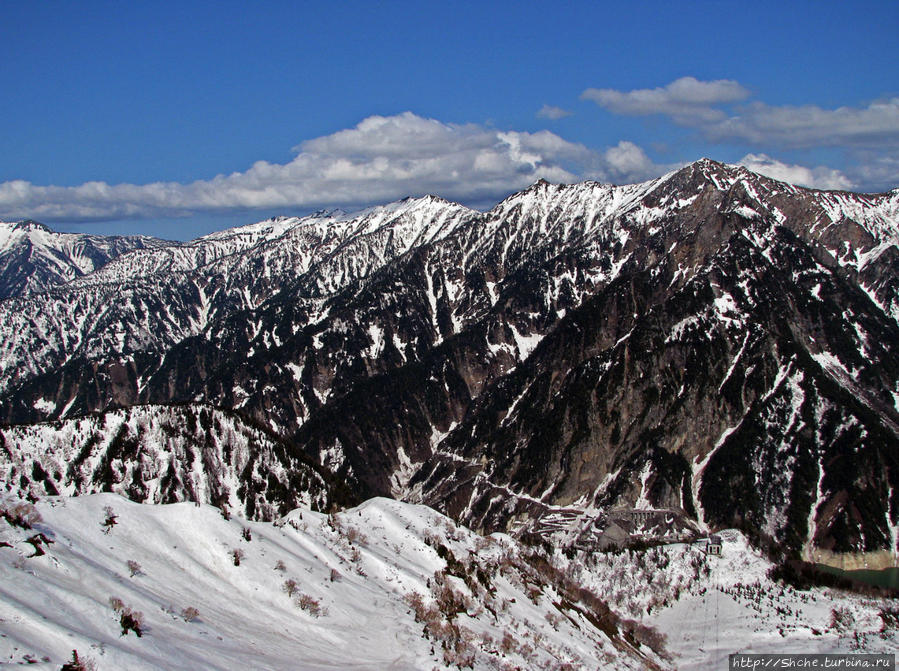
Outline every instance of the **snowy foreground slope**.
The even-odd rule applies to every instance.
[[[277,525],[223,519],[217,508],[187,504],[148,507],[106,494],[85,497],[48,499],[37,506],[44,521],[28,531],[3,525],[1,539],[13,546],[0,548],[0,654],[5,663],[50,659],[42,667],[56,669],[75,650],[94,659],[99,669],[416,669],[445,668],[445,660],[472,661],[477,668],[557,668],[566,661],[576,668],[591,667],[601,660],[621,668],[651,668],[656,657],[649,651],[639,652],[617,635],[607,636],[589,621],[596,618],[586,606],[570,603],[563,616],[551,602],[567,598],[539,585],[509,538],[482,539],[427,508],[378,499],[333,516],[296,510]],[[119,616],[110,605],[111,596],[143,616],[143,636],[121,635]],[[45,556],[21,560],[33,550],[24,540],[38,532],[53,540]],[[477,546],[479,571],[460,569]],[[117,514],[117,523],[104,535],[107,505]],[[180,614],[192,606],[200,614],[188,623]],[[140,570],[131,577],[128,560],[139,562]],[[290,579],[297,584],[292,598],[284,589]],[[234,560],[235,548],[243,553],[239,567]],[[408,595],[422,594],[420,606]],[[438,594],[442,612],[432,607]],[[555,629],[546,616],[554,613]]]
[[[586,566],[569,569],[571,577],[608,600],[623,618],[634,618],[666,635],[671,667],[683,670],[726,669],[730,653],[892,653],[899,645],[895,616],[899,611],[899,600],[864,597],[828,588],[797,590],[767,577],[773,565],[736,530],[726,530],[722,532],[723,552],[721,557],[706,556],[697,544],[673,544],[642,551],[596,554],[586,559]]]
[[[546,559],[502,534],[482,538],[427,508],[379,498],[331,516],[298,509],[274,524],[224,519],[216,508],[183,503],[164,506],[139,505],[110,493],[73,498],[46,498],[36,506],[42,519],[29,530],[0,520],[0,665],[35,664],[29,668],[58,669],[74,648],[102,669],[438,669],[469,665],[477,669],[706,668],[736,650],[782,651],[891,650],[897,645],[896,632],[881,633],[880,609],[896,605],[819,590],[802,594],[779,588],[765,577],[769,564],[746,546],[737,533],[727,533],[723,558],[707,558],[699,549],[681,544],[640,552]],[[120,620],[126,608],[142,614],[142,636],[123,634]],[[845,625],[831,626],[835,608]],[[106,528],[109,509],[116,515],[115,524]],[[47,553],[35,557],[34,542]]]

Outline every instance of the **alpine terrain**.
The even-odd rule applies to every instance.
[[[587,556],[621,537],[686,541],[720,529],[752,561],[761,583],[769,561],[802,559],[844,568],[896,566],[899,561],[899,189],[877,195],[811,190],[705,159],[648,182],[633,185],[536,183],[484,213],[429,195],[348,214],[339,210],[273,219],[176,244],[151,239],[62,237],[33,222],[2,226],[0,326],[0,480],[11,497],[52,501],[39,509],[63,556],[40,571],[79,571],[80,543],[106,545],[106,538],[77,539],[74,528],[111,494],[78,501],[52,497],[113,493],[137,503],[206,503],[242,518],[284,554],[323,557],[336,520],[317,513],[358,506],[340,514],[388,525],[384,543],[414,543],[407,532],[438,510],[461,545],[433,538],[416,565],[390,567],[384,547],[365,546],[361,574],[418,588],[436,562],[461,582],[446,582],[477,600],[479,571],[507,580],[506,599],[535,584],[556,609],[533,594],[533,606],[552,626],[556,656],[516,657],[510,664],[579,664],[590,644],[627,667],[664,666],[683,654],[596,614],[624,602],[604,596],[603,607],[575,589],[611,590],[604,577],[580,575],[564,556]],[[135,528],[161,529],[169,510],[181,510],[191,529],[206,529],[210,509],[182,505],[155,510],[114,499]],[[536,561],[519,542],[557,547],[562,577],[527,578]],[[615,617],[649,618],[663,632],[677,620],[674,589],[665,604],[643,604]],[[686,545],[657,554],[655,560],[701,578]],[[225,522],[197,535],[195,543],[234,545]],[[378,584],[388,608],[417,610],[421,603],[390,600],[408,590]],[[420,668],[432,655],[426,644],[394,668]],[[493,648],[480,643],[464,653],[485,666]],[[110,563],[94,576],[104,590],[118,580]],[[733,565],[718,587],[738,591]],[[301,516],[307,521],[284,539],[284,524]],[[474,544],[477,533],[495,548],[483,556]],[[232,580],[218,566],[208,571],[209,580]],[[464,576],[454,556],[471,549]],[[497,637],[484,624],[470,625],[478,636]],[[138,553],[139,537],[116,551]],[[353,600],[355,581],[336,587]],[[47,582],[68,591],[61,573]],[[482,566],[489,555],[503,570]],[[491,628],[505,616],[492,611]]]
[[[16,223],[0,222],[0,299],[36,293],[92,272],[98,269],[116,257],[132,250],[157,248],[170,243],[144,236],[118,236],[108,237],[92,235],[56,233],[38,222],[29,220]]]

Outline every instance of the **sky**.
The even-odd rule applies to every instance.
[[[599,181],[624,184],[649,179],[702,157],[742,165],[780,179],[817,188],[881,191],[899,187],[899,2],[835,2],[568,2],[555,5],[533,2],[193,2],[0,3],[0,220],[37,219],[57,230],[184,239],[278,215],[299,215],[334,206],[349,209],[430,193],[483,209],[542,177],[552,182]]]

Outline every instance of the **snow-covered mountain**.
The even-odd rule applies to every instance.
[[[801,592],[773,583],[766,574],[772,566],[736,532],[726,530],[722,557],[708,556],[700,546],[677,544],[642,552],[568,556],[522,545],[507,535],[480,536],[425,507],[378,498],[331,516],[298,509],[270,524],[223,517],[216,508],[186,504],[147,506],[105,494],[72,498],[46,498],[33,509],[5,505],[4,516],[31,528],[0,522],[0,657],[8,664],[55,671],[76,652],[80,661],[100,669],[399,669],[699,669],[726,665],[728,653],[745,650],[756,652],[893,652],[898,642],[895,605],[825,589]]]
[[[650,182],[626,186],[537,183],[482,214],[430,196],[349,215],[337,212],[273,220],[164,248],[133,252],[50,292],[0,302],[0,413],[6,422],[26,423],[147,404],[202,403],[231,410],[265,427],[289,446],[283,454],[310,460],[362,499],[380,495],[427,503],[480,530],[537,528],[542,516],[572,509],[572,539],[617,504],[679,509],[699,527],[737,527],[784,556],[851,556],[882,565],[896,561],[899,531],[899,191],[877,195],[809,190],[778,182],[740,168],[703,160]]]
[[[0,222],[0,300],[14,296],[31,295],[67,282],[98,270],[114,258],[136,249],[154,249],[163,247],[169,243],[154,238],[143,236],[102,236],[58,233],[35,221],[27,220],[15,223]]]
[[[167,503],[185,501],[209,503],[251,518],[272,520],[301,505],[322,511],[347,502],[348,497],[326,472],[300,454],[292,454],[289,446],[262,428],[253,426],[234,413],[195,404],[182,406],[141,406],[51,423],[0,428],[0,481],[17,484],[18,491],[33,499],[46,494],[72,496],[109,491],[146,503]]]
[[[474,211],[430,196],[366,210],[349,219],[341,213],[320,213],[303,218],[281,218],[206,236],[186,244],[167,246],[121,257],[101,270],[50,293],[15,300],[0,309],[2,316],[0,355],[0,389],[78,359],[102,359],[123,354],[158,354],[195,335],[210,336],[211,327],[237,313],[256,309],[277,295],[291,295],[298,308],[313,314],[325,296],[370,273],[416,245],[429,243],[430,238],[448,233]]]

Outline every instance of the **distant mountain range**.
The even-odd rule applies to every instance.
[[[482,213],[429,195],[351,214],[336,212],[275,219],[177,244],[144,238],[90,238],[89,254],[87,236],[60,237],[31,222],[5,226],[0,311],[0,419],[10,424],[52,423],[3,428],[0,463],[9,484],[23,491],[118,491],[139,500],[227,501],[252,517],[268,519],[304,500],[320,505],[381,495],[428,504],[479,530],[528,529],[554,510],[574,511],[568,537],[576,537],[613,505],[678,509],[706,528],[736,526],[777,553],[895,555],[899,538],[899,190],[877,195],[809,190],[769,179],[738,167],[702,160],[650,182],[634,185],[537,183]],[[157,478],[168,464],[181,484],[164,489]],[[212,428],[193,432],[183,426],[203,416]]]
[[[104,236],[58,233],[35,221],[27,220],[16,223],[0,223],[0,299],[37,293],[67,282],[78,277],[94,272],[118,256],[134,250],[158,248],[172,243],[145,236]]]

